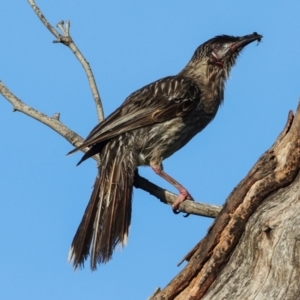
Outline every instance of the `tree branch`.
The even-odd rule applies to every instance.
[[[45,26],[56,38],[55,43],[61,43],[70,48],[83,67],[86,73],[96,106],[97,113],[99,121],[103,121],[104,117],[102,103],[92,71],[87,61],[75,44],[70,34],[70,22],[59,22],[57,26],[63,34],[61,34],[49,23],[44,15],[36,4],[34,0],[28,0],[28,2],[38,17]],[[0,92],[13,106],[13,111],[19,111],[35,119],[51,128],[67,140],[74,146],[77,147],[82,144],[83,138],[63,124],[59,119],[59,114],[55,114],[51,117],[29,106],[19,99],[0,81]],[[166,204],[172,205],[176,199],[176,195],[155,185],[144,178],[136,174],[134,184],[135,188],[140,188],[157,197],[162,202]],[[190,201],[186,201],[180,205],[179,210],[186,213],[209,217],[213,218],[217,216],[221,208],[218,206],[194,202]],[[92,157],[99,163],[98,156]],[[85,152],[89,149],[86,148],[81,151]]]
[[[34,0],[28,0],[30,5],[38,17],[41,21],[46,27],[57,39],[54,43],[61,43],[68,47],[74,54],[81,64],[85,71],[88,79],[89,84],[93,97],[96,107],[97,114],[99,123],[104,119],[104,115],[102,103],[100,96],[95,79],[93,73],[89,64],[74,42],[70,34],[70,21],[65,22],[63,21],[59,22],[57,26],[61,31],[63,35],[62,35],[48,22],[46,18],[42,13],[38,6],[36,5]]]
[[[33,108],[26,104],[18,98],[0,81],[0,94],[10,102],[13,106],[13,112],[19,111],[29,116],[46,125],[52,129],[66,139],[73,145],[76,147],[82,144],[84,139],[77,134],[71,130],[69,128],[59,121],[59,119],[57,115],[50,117],[43,113]]]
[[[158,186],[146,179],[137,174],[134,181],[134,186],[148,192],[152,195],[156,197],[162,202],[170,205],[174,204],[178,196],[177,195]],[[180,211],[190,214],[213,218],[217,217],[222,207],[219,206],[187,200],[180,204]]]
[[[76,147],[82,144],[83,138],[59,121],[59,117],[56,115],[50,117],[43,113],[29,106],[18,98],[0,81],[0,92],[13,106],[13,111],[19,111],[35,119],[51,128]],[[135,187],[145,190],[159,199],[163,203],[171,205],[174,203],[177,196],[170,192],[159,187],[137,174],[136,173],[134,184]],[[191,214],[209,217],[213,218],[217,216],[221,208],[217,206],[190,201],[184,201],[180,206],[180,211]],[[99,163],[98,156],[92,157]],[[81,151],[85,152],[89,149],[86,148]]]

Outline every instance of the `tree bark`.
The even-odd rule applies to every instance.
[[[229,196],[222,210],[209,230],[207,236],[196,245],[184,258],[189,263],[163,290],[159,290],[150,298],[154,300],[170,299],[218,299],[300,299],[300,215],[300,177],[299,173],[300,165],[300,103],[294,116],[290,111],[286,126],[271,148],[262,155],[246,177],[238,185]]]

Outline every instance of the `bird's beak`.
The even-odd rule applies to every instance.
[[[257,40],[259,43],[263,37],[264,36],[257,34],[255,31],[253,34],[247,35],[240,38],[239,41],[238,41],[234,43],[230,46],[230,50],[233,52],[238,50],[238,51],[242,49],[244,47],[252,42]]]

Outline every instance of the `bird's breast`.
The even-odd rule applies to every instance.
[[[184,118],[180,117],[174,118],[165,122],[156,124],[136,130],[134,134],[136,143],[139,165],[149,165],[151,160],[163,160],[168,157],[188,143],[191,139],[207,125],[211,121],[214,116],[206,114],[200,109],[196,109]]]

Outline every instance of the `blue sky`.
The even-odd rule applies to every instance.
[[[257,47],[254,42],[244,50],[232,72],[226,88],[224,104],[213,122],[183,149],[164,162],[165,170],[187,187],[196,200],[221,205],[232,190],[247,173],[262,153],[270,147],[285,124],[288,111],[296,108],[300,94],[300,51],[299,1],[229,1],[87,1],[37,1],[48,20],[54,25],[61,20],[71,20],[71,35],[93,68],[107,115],[120,105],[131,92],[157,79],[179,72],[190,59],[194,51],[201,43],[218,34],[243,35],[256,31],[265,37]],[[95,162],[90,160],[75,168],[81,154],[65,157],[72,146],[49,128],[20,113],[12,113],[12,106],[0,96],[0,139],[2,143],[0,161],[1,216],[0,221],[0,299],[145,299],[158,287],[163,287],[180,271],[176,264],[206,233],[212,220],[202,217],[174,215],[170,208],[141,190],[134,190],[133,215],[128,247],[117,250],[112,261],[93,272],[88,268],[74,272],[67,260],[68,250],[89,198],[96,173]],[[62,122],[85,138],[97,121],[94,105],[83,70],[73,55],[65,46],[51,43],[55,39],[39,21],[26,1],[2,1],[0,23],[1,33],[0,80],[23,101],[49,115],[60,112]],[[159,178],[148,168],[140,168],[141,174],[161,186],[175,192],[171,186]]]

